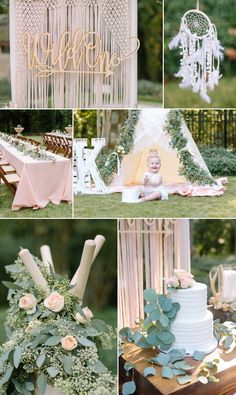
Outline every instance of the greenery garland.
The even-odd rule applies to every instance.
[[[182,131],[183,114],[178,110],[171,110],[168,114],[164,130],[166,131],[170,138],[170,146],[176,151],[181,163],[181,167],[179,170],[179,174],[184,176],[188,181],[194,184],[204,185],[206,184],[210,185],[214,184],[213,178],[209,175],[207,171],[201,168],[194,160],[193,156],[189,151],[187,147],[187,140]],[[122,161],[123,157],[131,151],[134,145],[134,139],[135,129],[139,118],[140,112],[139,110],[131,110],[125,123],[121,134],[115,149],[104,149],[97,158],[97,165],[105,183],[109,184],[113,176],[117,171],[117,156],[118,155],[120,161]],[[112,153],[116,153],[117,155],[112,155]]]
[[[165,130],[168,134],[171,140],[170,142],[170,146],[177,151],[177,154],[180,160],[181,166],[179,174],[184,176],[187,180],[194,184],[198,184],[203,185],[207,184],[210,185],[214,184],[213,178],[209,175],[207,171],[201,168],[194,160],[193,155],[189,151],[187,147],[187,140],[182,131],[182,127],[183,117],[182,113],[178,110],[172,110],[168,113],[165,126]]]
[[[47,383],[64,395],[84,395],[115,395],[117,391],[116,379],[112,374],[103,364],[99,356],[100,351],[106,349],[112,349],[111,340],[116,337],[115,331],[102,320],[93,318],[92,312],[87,308],[82,308],[80,301],[69,292],[71,288],[69,279],[51,271],[50,273],[39,259],[35,257],[36,262],[50,288],[51,293],[47,298],[41,287],[36,286],[19,257],[14,264],[6,266],[6,270],[14,281],[6,281],[2,283],[9,289],[8,301],[10,305],[6,319],[6,326],[7,341],[0,346],[0,395],[9,393],[13,394],[32,395],[37,388],[40,395],[45,395]],[[52,305],[52,296],[57,298],[57,307]]]
[[[139,110],[129,110],[128,117],[122,129],[121,135],[115,148],[107,150],[107,149],[102,150],[102,151],[98,157],[96,162],[100,172],[105,182],[109,184],[113,176],[117,171],[117,155],[111,155],[114,151],[119,157],[120,161],[122,161],[123,157],[128,154],[132,150],[134,143],[134,139],[135,129],[139,118],[140,112]]]

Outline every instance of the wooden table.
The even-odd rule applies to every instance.
[[[124,353],[120,358],[120,368],[119,372],[120,378],[120,395],[123,382],[131,381],[131,375],[127,377],[123,366],[126,361],[132,363],[137,367],[134,370],[134,380],[137,387],[135,395],[185,395],[189,394],[196,395],[232,395],[236,394],[236,350],[227,355],[220,347],[212,353],[206,356],[205,360],[202,362],[195,361],[191,358],[186,358],[190,365],[196,368],[193,373],[193,379],[192,383],[182,386],[177,383],[176,378],[170,380],[161,378],[161,368],[157,365],[153,365],[157,371],[157,375],[145,378],[143,374],[144,368],[152,365],[146,360],[153,357],[157,354],[155,350],[145,349],[141,349],[132,344],[126,344],[124,348]],[[218,378],[220,379],[219,383],[210,383],[206,385],[201,384],[196,378],[199,366],[205,361],[209,361],[214,358],[219,358],[220,360]]]

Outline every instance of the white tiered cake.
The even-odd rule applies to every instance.
[[[171,331],[175,336],[175,341],[171,347],[174,348],[185,349],[187,354],[192,355],[195,350],[202,351],[209,353],[213,351],[217,346],[217,340],[213,334],[213,315],[207,308],[207,285],[200,283],[195,283],[195,286],[185,289],[168,289],[168,294],[174,302],[178,302],[180,305],[180,309],[174,321],[171,326]]]

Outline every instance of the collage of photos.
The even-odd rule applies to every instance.
[[[236,0],[17,0],[0,0],[0,375],[0,395],[236,395],[236,77]]]

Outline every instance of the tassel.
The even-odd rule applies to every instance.
[[[207,93],[207,88],[213,90],[221,77],[219,70],[219,66],[220,62],[223,58],[223,48],[218,40],[215,25],[212,24],[207,16],[197,10],[187,11],[182,19],[179,33],[170,41],[169,46],[170,50],[179,47],[181,50],[181,55],[180,70],[174,75],[182,80],[179,86],[183,89],[191,88],[194,93],[199,93],[201,98],[208,103],[211,103],[211,99]],[[194,24],[196,18],[202,18],[204,22],[208,21],[208,29],[205,35],[199,37],[199,32],[194,32],[195,25]],[[188,15],[192,14],[189,20],[191,24],[191,29],[188,25],[188,19],[184,18]],[[199,21],[198,19],[196,26],[198,26]],[[189,29],[193,33],[189,34]]]

